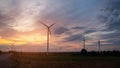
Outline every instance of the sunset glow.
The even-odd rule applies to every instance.
[[[16,38],[12,38],[11,40],[9,39],[0,39],[0,43],[3,44],[7,44],[8,45],[13,43],[14,41],[16,45],[21,45],[30,43],[37,44],[41,44],[46,43],[46,36],[38,35],[40,34],[37,34],[33,35],[26,35],[28,36],[22,35]]]
[[[73,51],[76,47],[78,52],[79,51],[83,48],[83,39],[85,36],[86,40],[86,47],[90,50],[95,50],[98,46],[97,40],[102,40],[105,42],[102,42],[103,47],[104,47],[108,46],[112,48],[110,50],[114,49],[116,47],[120,48],[120,38],[119,40],[120,34],[120,26],[119,22],[120,18],[119,13],[119,8],[115,6],[117,1],[113,2],[114,1],[92,0],[91,1],[85,0],[69,0],[71,1],[63,0],[1,0],[0,5],[0,46],[2,46],[6,48],[2,50],[9,50],[7,47],[13,43],[14,42],[15,42],[15,46],[19,49],[20,47],[24,49],[23,51],[46,51],[47,39],[47,30],[42,23],[49,25],[53,23],[57,23],[49,30],[51,30],[50,39],[50,45],[51,51],[58,51],[59,48],[62,47],[63,51]],[[110,9],[106,11],[107,8],[111,8]],[[109,10],[111,9],[114,11]],[[104,50],[105,48],[101,49]]]

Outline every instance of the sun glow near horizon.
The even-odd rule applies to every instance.
[[[31,43],[34,44],[42,44],[46,43],[46,38],[47,40],[46,36],[38,34],[34,34],[32,35],[21,35],[18,37],[13,37],[9,39],[2,39],[1,37],[0,42],[0,44],[9,45],[15,43],[17,45],[22,45]]]

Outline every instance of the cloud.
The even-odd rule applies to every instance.
[[[64,27],[58,27],[60,28],[56,28],[54,32],[56,34],[62,34],[70,30]]]
[[[107,25],[105,25],[106,29],[106,30],[111,31],[111,30],[115,30],[119,31],[120,27],[120,22],[119,24],[120,18],[120,1],[118,0],[113,0],[115,1],[110,1],[104,9],[103,12],[103,16],[102,14],[100,18],[102,18],[100,20]]]
[[[15,30],[12,29],[10,25],[10,21],[11,23],[14,19],[9,16],[10,15],[4,14],[1,10],[0,15],[0,36],[4,37],[8,37],[10,34],[11,36],[14,35],[15,31]]]
[[[94,29],[88,29],[90,30],[85,30],[84,34],[88,34],[93,33],[98,31]]]
[[[119,41],[120,43],[119,37],[120,39],[120,32],[119,34],[120,30],[120,1],[118,0],[110,0],[105,8],[104,7],[103,13],[100,17],[100,21],[103,23],[105,23],[105,27],[104,25],[105,29],[102,30],[107,32],[110,31],[114,31],[114,33],[105,34],[100,37],[107,40],[107,42],[112,43],[107,45],[111,45],[120,45]]]
[[[112,38],[116,38],[116,39],[120,38],[120,33],[118,32],[119,33],[115,32],[117,33],[113,33],[102,35],[102,38],[107,39]]]
[[[0,7],[0,36],[4,37],[5,38],[11,37],[15,35],[16,33],[17,35],[17,31],[13,29],[11,25],[16,22],[17,21],[15,21],[18,16],[20,15],[21,11],[20,4],[21,6],[20,1],[12,0],[8,0],[10,1],[3,1],[0,3],[4,2],[3,3],[5,4],[3,5],[1,3]]]
[[[72,29],[85,29],[85,27],[75,26],[76,27],[72,27]]]
[[[65,38],[65,41],[68,42],[79,42],[83,40],[84,36],[80,34],[75,34],[77,35],[70,35],[69,37]]]

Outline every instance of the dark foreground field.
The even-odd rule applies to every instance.
[[[0,65],[1,66],[2,63],[3,64],[2,67],[1,67],[0,68],[5,68],[5,67],[8,68],[120,68],[120,57],[116,56],[82,56],[78,55],[62,54],[54,54],[48,55],[36,53],[13,53],[15,54],[11,54],[8,60],[10,61],[8,63],[8,61],[4,63],[5,59],[3,62],[3,59],[1,63],[0,61]]]

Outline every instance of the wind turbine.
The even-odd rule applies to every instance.
[[[56,24],[54,23],[50,25],[49,26],[44,23],[41,22],[41,24],[43,24],[47,29],[47,56],[49,53],[49,40],[51,32],[50,28],[54,25]]]
[[[13,53],[14,49],[14,46],[16,41],[13,41],[12,45],[11,46],[11,50]]]
[[[13,41],[11,45],[11,52],[15,51],[14,50],[14,46],[16,41],[7,39],[7,40],[12,41]],[[2,38],[0,39],[6,39],[4,38],[0,37]]]
[[[98,51],[100,52],[101,41],[99,39],[98,42]]]
[[[14,46],[15,42],[13,42],[11,46],[11,50],[13,53],[14,49]]]
[[[85,50],[86,48],[85,49],[86,44],[86,40],[84,36],[83,38],[83,45]]]

